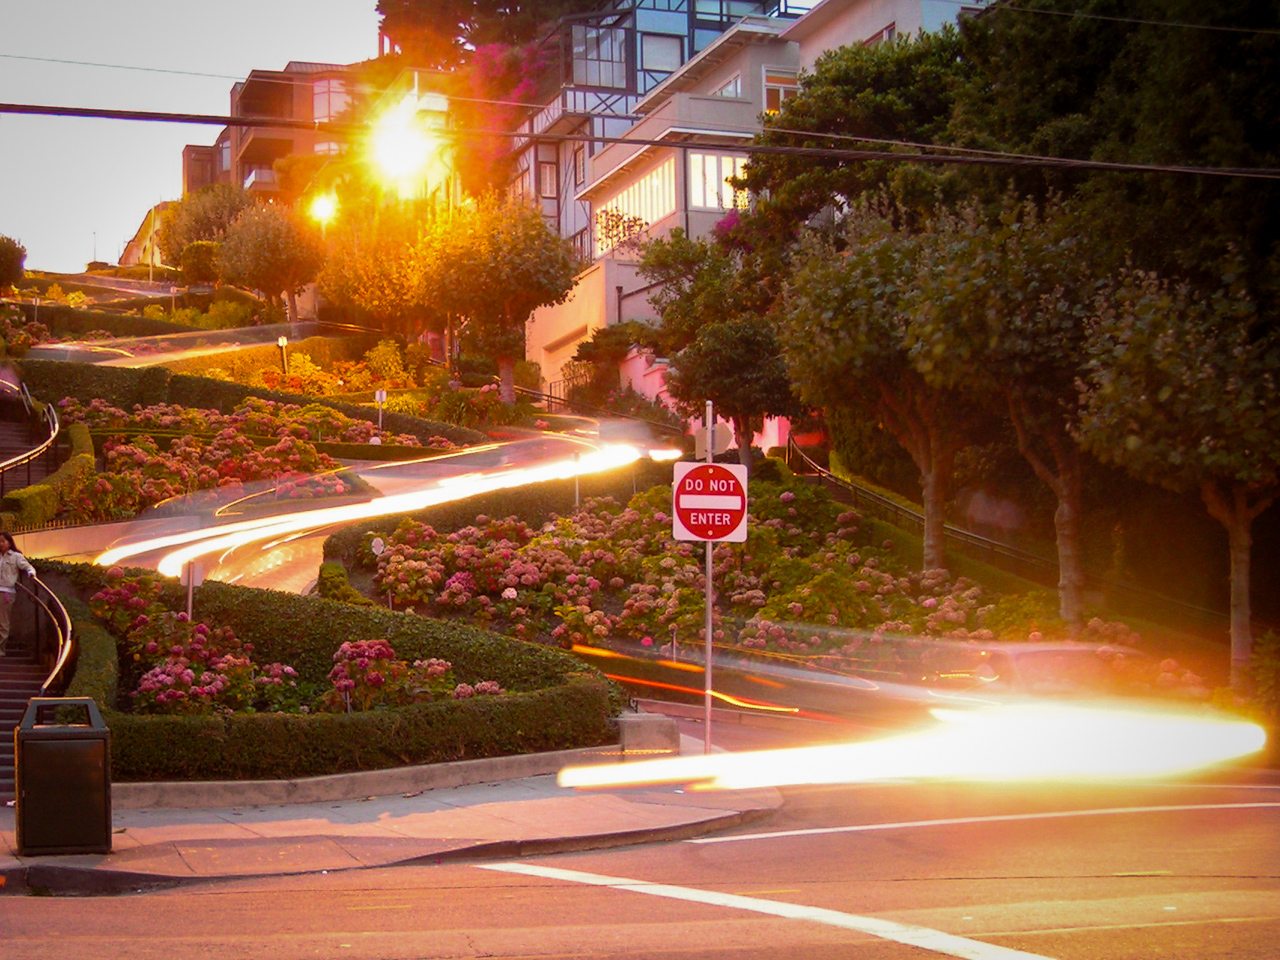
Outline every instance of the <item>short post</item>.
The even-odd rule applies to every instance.
[[[288,340],[286,336],[282,335],[277,340],[277,344],[280,349],[281,353],[282,375],[287,376],[288,371],[287,360],[287,350]]]
[[[186,611],[189,621],[193,618],[194,589],[202,583],[203,577],[203,566],[194,559],[190,559],[184,564],[179,582],[187,588],[187,598]]]
[[[574,504],[575,509],[579,508],[580,504],[580,485],[579,480],[578,465],[580,461],[580,452],[574,452],[573,457],[573,461],[575,466],[574,471],[574,489],[575,493]]]
[[[375,398],[378,409],[378,424],[379,434],[383,429],[383,406],[387,398],[387,391],[384,389],[379,389],[375,391]]]

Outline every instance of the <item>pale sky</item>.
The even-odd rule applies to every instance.
[[[232,84],[253,69],[281,70],[290,60],[351,64],[377,55],[376,0],[11,0],[0,0],[0,102],[227,115]],[[27,268],[67,272],[81,271],[94,256],[114,263],[152,205],[181,196],[181,150],[186,143],[213,144],[220,126],[0,114],[0,234],[15,238],[27,248]],[[144,67],[149,71],[77,64],[86,63]],[[176,71],[216,75],[210,77],[158,71]]]

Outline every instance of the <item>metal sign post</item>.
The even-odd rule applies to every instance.
[[[676,463],[673,477],[673,538],[684,541],[705,540],[705,615],[704,752],[710,752],[711,744],[713,660],[713,544],[717,542],[745,542],[747,531],[747,469],[740,465],[713,463],[713,445],[707,444],[706,464]],[[707,433],[712,436],[713,408],[709,400],[706,405]]]
[[[378,424],[379,434],[383,429],[383,406],[387,398],[387,391],[384,389],[379,389],[375,391],[375,397],[378,409]]]

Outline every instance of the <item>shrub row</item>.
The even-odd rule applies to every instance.
[[[221,371],[232,380],[240,382],[248,381],[265,369],[278,369],[281,361],[280,348],[274,342],[242,346],[233,351],[220,352],[166,361],[164,366],[173,373],[200,376],[211,371]],[[291,341],[288,348],[292,352],[305,353],[318,366],[327,369],[336,361],[357,361],[378,342],[379,335],[371,334],[342,337],[309,337],[299,341]]]
[[[141,316],[132,316],[120,312],[88,309],[77,309],[65,304],[40,304],[38,308],[32,303],[23,302],[15,304],[22,312],[27,322],[38,320],[56,334],[78,336],[92,331],[105,330],[118,337],[136,337],[157,336],[196,332],[199,328]]]
[[[510,692],[504,696],[434,702],[391,710],[346,715],[240,714],[229,716],[142,716],[119,712],[114,639],[90,620],[84,603],[70,602],[80,657],[67,696],[91,696],[100,704],[113,737],[112,772],[118,780],[282,778],[596,745],[612,738],[610,719],[619,706],[617,691],[597,672],[557,649],[521,643],[470,627],[317,598],[208,582],[196,591],[195,618],[228,627],[255,647],[255,660],[291,663],[303,681],[323,682],[332,666],[332,653],[343,641],[386,637],[402,659],[448,658],[460,680],[495,679]],[[87,596],[108,582],[105,568],[41,560],[41,576],[64,597],[76,593]],[[186,591],[174,581],[165,581],[164,600],[175,609],[182,605]]]
[[[230,413],[248,397],[300,405],[321,404],[355,419],[377,422],[377,411],[371,408],[327,399],[280,392],[202,377],[174,373],[162,367],[128,368],[49,360],[25,359],[20,362],[21,372],[33,396],[50,401],[71,396],[87,404],[97,397],[127,410],[137,404],[148,406],[159,403],[169,403]],[[388,431],[414,435],[425,443],[435,436],[442,436],[461,446],[484,442],[487,438],[479,431],[384,411],[383,424]]]
[[[313,440],[308,442],[319,452],[339,460],[360,460],[398,462],[417,460],[434,455],[444,455],[445,451],[424,447],[405,446],[394,444],[376,444]],[[90,432],[96,450],[107,440],[113,438],[122,438],[130,441],[141,436],[150,437],[161,450],[168,450],[174,441],[186,437],[192,437],[206,443],[214,440],[215,434],[184,431],[165,431],[135,428],[118,430],[106,429],[95,429]],[[247,435],[259,449],[279,442],[279,437],[260,435]]]
[[[44,525],[53,519],[63,498],[63,490],[78,481],[83,474],[93,472],[95,468],[94,446],[87,426],[83,424],[69,424],[65,429],[71,448],[69,457],[60,468],[40,483],[8,493],[0,503],[0,526],[7,530]]]

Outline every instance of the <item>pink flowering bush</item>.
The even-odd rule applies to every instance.
[[[505,692],[495,681],[482,681],[474,686],[457,682],[453,675],[451,662],[437,658],[415,661],[411,664],[397,658],[389,642],[383,638],[365,641],[345,642],[333,655],[334,666],[329,675],[332,688],[319,700],[318,709],[330,712],[352,712],[390,708],[439,699],[461,699],[476,695],[495,695]]]

